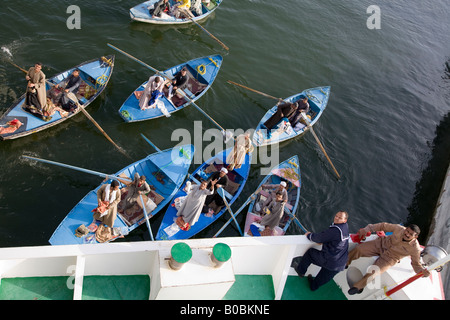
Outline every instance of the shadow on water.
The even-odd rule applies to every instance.
[[[432,154],[427,166],[422,173],[422,177],[416,185],[416,190],[411,204],[408,208],[409,214],[407,222],[416,224],[422,229],[419,238],[420,243],[425,243],[429,232],[429,227],[433,219],[435,209],[446,174],[450,161],[450,113],[448,113],[436,128],[436,136],[432,144]],[[427,226],[426,229],[421,226]]]
[[[416,185],[416,190],[411,204],[408,208],[409,214],[407,222],[417,224],[421,229],[421,233],[419,237],[419,242],[425,244],[430,234],[430,226],[434,217],[435,208],[437,203],[450,161],[450,113],[447,113],[436,127],[435,137],[431,145],[431,155],[426,168],[423,170],[421,178]],[[450,59],[445,64],[444,81],[450,82]]]

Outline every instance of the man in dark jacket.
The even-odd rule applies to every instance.
[[[344,211],[339,211],[334,218],[334,223],[326,230],[320,233],[306,233],[307,238],[311,241],[322,244],[322,250],[311,248],[306,251],[299,264],[294,266],[294,268],[300,277],[304,276],[310,264],[314,264],[322,268],[315,278],[308,276],[311,290],[316,290],[321,286],[328,282],[338,273],[344,269],[348,258],[348,248],[349,234],[347,222],[348,218],[348,213]]]
[[[264,123],[264,126],[269,130],[273,129],[283,118],[288,118],[294,114],[298,107],[298,103],[283,102],[280,104],[278,104],[276,112]]]

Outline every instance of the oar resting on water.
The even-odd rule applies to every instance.
[[[97,128],[119,151],[130,159],[132,158],[120,147],[116,144],[102,128],[78,102],[78,100],[74,94],[72,93],[68,93],[67,95],[69,99],[74,101],[77,105],[79,110],[81,110],[84,115],[94,124]],[[16,64],[11,61],[8,61],[9,63],[17,68],[26,74],[29,72]],[[55,84],[47,80],[46,79],[46,83],[52,87],[56,85]]]
[[[186,15],[187,19],[189,19],[190,20],[200,28],[212,38],[220,44],[224,49],[228,51],[230,49],[226,45],[211,33],[197,22],[197,21],[194,20],[193,16],[190,12],[189,10],[180,10]]]
[[[119,177],[112,174],[108,174],[92,170],[61,163],[53,161],[30,156],[22,155],[22,159],[23,158],[36,161],[54,165],[62,167],[67,168],[86,173],[102,177],[106,179],[112,178],[118,180],[128,182],[132,182],[133,180],[129,178],[125,177]]]
[[[323,146],[316,134],[313,128],[313,127],[304,113],[301,113],[301,114],[307,125],[313,135],[321,150],[324,154],[331,166],[338,179],[340,179],[340,176],[338,172],[330,159]],[[227,82],[234,85],[238,86],[253,92],[257,93],[266,97],[274,99],[278,101],[284,101],[283,99],[275,97],[257,90],[248,87],[229,80]]]

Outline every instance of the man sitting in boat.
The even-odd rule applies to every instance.
[[[157,18],[161,18],[163,14],[169,15],[171,8],[169,1],[170,0],[161,0],[156,3],[155,3],[153,8],[150,9],[149,12],[152,16],[152,18],[159,17]]]
[[[60,87],[64,87],[64,91],[61,97],[59,102],[62,108],[66,111],[73,111],[77,106],[74,102],[71,103],[72,99],[68,95],[70,92],[72,97],[77,93],[79,88],[82,81],[79,69],[75,69],[69,77],[65,80],[63,84],[59,84],[55,86],[56,88]]]
[[[282,200],[285,204],[288,200],[288,194],[286,189],[287,185],[286,181],[281,181],[279,185],[275,184],[265,184],[260,187],[263,189],[269,189],[269,192],[264,194],[267,196],[262,195],[260,191],[260,201],[255,204],[255,211],[260,212],[262,208],[266,207],[267,206],[275,199],[276,199],[276,194],[281,193],[282,195]]]
[[[121,199],[121,191],[119,187],[119,181],[114,180],[109,184],[104,184],[98,189],[97,193],[98,207],[93,210],[94,214],[93,217],[109,227],[113,228],[115,220],[117,216],[117,206]]]
[[[306,114],[305,115],[309,112],[310,108],[310,107],[307,96],[297,101],[298,106],[296,111],[290,116],[289,115],[288,119],[292,128],[295,128],[296,126],[299,122],[305,124],[306,124],[302,116],[302,113]]]
[[[191,187],[188,194],[177,213],[177,217],[176,222],[180,229],[186,231],[197,222],[200,216],[206,197],[214,193],[214,186],[218,180],[211,181],[211,187],[207,189],[208,182],[203,179],[199,185],[195,185]]]
[[[403,258],[407,256],[411,256],[411,265],[416,273],[423,272],[424,277],[428,277],[431,273],[421,265],[420,258],[421,248],[417,239],[421,229],[417,225],[413,224],[406,227],[399,225],[387,223],[379,223],[377,224],[370,224],[358,231],[359,238],[363,238],[372,232],[392,232],[392,234],[386,237],[378,237],[376,240],[364,242],[357,245],[354,249],[349,252],[348,257],[347,266],[349,266],[353,260],[363,257],[379,256],[374,265],[378,267],[373,269],[373,271],[366,274],[361,280],[357,282],[349,289],[348,294],[352,295],[361,293],[369,281],[371,279],[387,270]]]
[[[122,208],[124,211],[130,208],[136,204],[141,195],[148,194],[151,190],[149,185],[146,181],[146,177],[144,175],[140,176],[139,173],[135,172],[134,178],[133,182],[127,184],[127,194],[124,200],[123,206]]]
[[[186,85],[188,80],[187,71],[186,67],[183,67],[174,77],[169,88],[168,94],[168,98],[171,99],[173,95],[173,91],[175,91],[178,89],[182,90],[184,85],[185,86]],[[177,97],[181,98],[182,96],[177,94]]]
[[[275,197],[266,208],[265,206],[264,210],[263,210],[265,214],[259,223],[266,228],[263,232],[264,235],[272,235],[274,228],[278,226],[281,219],[284,213],[284,208],[286,201],[283,200],[283,192],[277,192]]]
[[[216,213],[217,213],[220,207],[224,205],[224,202],[221,196],[217,192],[217,188],[225,188],[228,183],[228,179],[227,175],[228,171],[224,166],[219,172],[215,172],[209,177],[208,182],[208,188],[213,187],[214,192],[212,195],[208,195],[205,200],[203,211],[204,213],[209,212],[208,206],[214,201],[217,206]]]
[[[285,118],[289,119],[290,116],[294,115],[298,108],[298,104],[297,103],[285,102],[280,103],[277,105],[277,109],[275,113],[264,123],[262,127],[266,129],[267,129],[267,135],[270,140],[272,134],[271,131],[273,129]]]
[[[190,18],[194,17],[192,13],[190,11],[191,4],[191,0],[177,0],[177,2],[172,8],[172,13],[174,17],[179,18]]]
[[[163,90],[164,82],[161,77],[155,75],[150,77],[141,96],[139,100],[139,105],[141,110],[145,110],[151,108],[155,108],[156,104],[158,100],[162,95]]]

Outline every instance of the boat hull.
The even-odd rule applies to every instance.
[[[160,225],[156,238],[158,240],[163,240],[186,239],[190,238],[209,226],[219,218],[227,210],[225,205],[218,213],[210,216],[201,213],[199,220],[187,231],[177,228],[175,221],[177,217],[177,210],[174,205],[174,201],[179,198],[186,196],[186,192],[183,190],[187,184],[183,184],[183,185],[174,197],[174,200],[168,208]],[[248,178],[252,155],[247,153],[241,168],[228,172],[229,182],[229,186],[233,186],[232,182],[239,185],[234,193],[231,197],[227,197],[227,202],[231,206],[241,193]],[[197,183],[201,179],[207,179],[207,175],[204,170],[211,164],[215,162],[217,171],[226,163],[226,159],[232,148],[231,148],[219,153],[205,162],[194,171],[190,176],[188,180],[193,184]]]
[[[85,108],[95,100],[104,90],[111,77],[114,65],[114,55],[104,57],[111,63],[106,62],[100,58],[87,61],[77,66],[67,70],[47,80],[49,82],[53,84],[57,84],[65,80],[75,69],[79,69],[86,90],[89,85],[89,90],[95,93],[87,98],[78,94],[77,95],[82,108]],[[51,120],[45,121],[26,111],[22,108],[24,104],[26,95],[24,94],[4,113],[0,119],[0,125],[4,125],[10,120],[17,119],[23,123],[22,127],[11,133],[0,135],[0,140],[7,140],[19,138],[25,136],[50,128],[63,122],[81,112],[78,107],[75,112],[71,112],[63,118],[59,112],[55,112],[52,116]],[[47,91],[51,86],[47,83]]]
[[[307,126],[301,124],[296,128],[289,127],[286,131],[281,128],[271,130],[272,134],[271,138],[267,138],[267,130],[263,125],[277,110],[277,106],[274,106],[265,114],[257,126],[253,136],[253,143],[259,147],[283,142],[292,139],[301,135],[309,129]],[[327,105],[330,93],[330,86],[320,87],[308,89],[302,92],[284,99],[284,101],[290,102],[292,103],[297,101],[303,97],[308,97],[308,100],[311,111],[307,114],[311,116],[310,123],[312,127],[319,119],[323,113]]]
[[[168,69],[163,72],[168,76],[173,78],[183,67],[187,67],[189,80],[184,91],[189,98],[178,98],[175,94],[171,101],[168,98],[168,92],[166,87],[164,96],[159,98],[159,102],[169,115],[186,107],[192,102],[194,102],[204,95],[211,86],[215,79],[221,66],[223,59],[220,55],[212,55],[191,60]],[[147,81],[139,86],[127,99],[119,109],[119,114],[125,122],[134,122],[148,120],[166,116],[159,107],[141,110],[139,105],[139,101],[136,94],[143,91],[147,83]]]
[[[299,161],[297,156],[293,156],[272,169],[271,174],[266,176],[259,185],[257,189],[267,184],[278,184],[282,181],[287,182],[288,200],[285,206],[294,216],[299,204],[301,184],[301,173]],[[253,234],[250,228],[254,222],[258,223],[261,219],[261,215],[257,211],[255,207],[258,200],[258,195],[250,203],[247,214],[244,229],[244,236],[257,236],[262,235],[258,232],[256,232],[253,227]],[[277,236],[285,235],[286,231],[291,224],[292,220],[288,213],[286,211],[280,221],[280,225],[274,228],[272,235]]]
[[[204,20],[212,14],[218,7],[222,2],[222,0],[211,0],[212,4],[208,7],[202,4],[202,14],[196,15],[191,19],[186,19],[176,18],[171,16],[165,15],[167,16],[159,18],[157,17],[152,17],[149,12],[149,8],[152,8],[153,6],[159,0],[150,0],[142,3],[131,8],[129,12],[131,18],[135,21],[147,23],[151,24],[166,25],[182,25],[192,23],[192,19],[193,20],[197,22]],[[168,1],[173,5],[173,0]]]
[[[152,190],[148,196],[156,205],[152,212],[148,212],[149,218],[156,215],[163,207],[169,203],[185,179],[193,157],[194,151],[194,146],[190,145],[185,145],[161,151],[150,155],[126,167],[115,174],[115,176],[125,176],[133,179],[136,172],[147,177],[147,182],[151,187]],[[95,189],[90,191],[69,213],[57,228],[49,240],[50,244],[55,245],[80,244],[97,243],[94,232],[89,233],[82,237],[77,237],[75,234],[76,229],[83,224],[87,227],[93,223],[93,214],[92,210],[98,206],[97,195],[97,190],[104,184],[102,183]],[[129,213],[123,212],[119,209],[118,214],[113,227],[119,237],[123,237],[143,223],[145,223],[145,218],[142,211]],[[123,201],[117,206],[120,208]],[[110,183],[110,180],[105,183]]]

